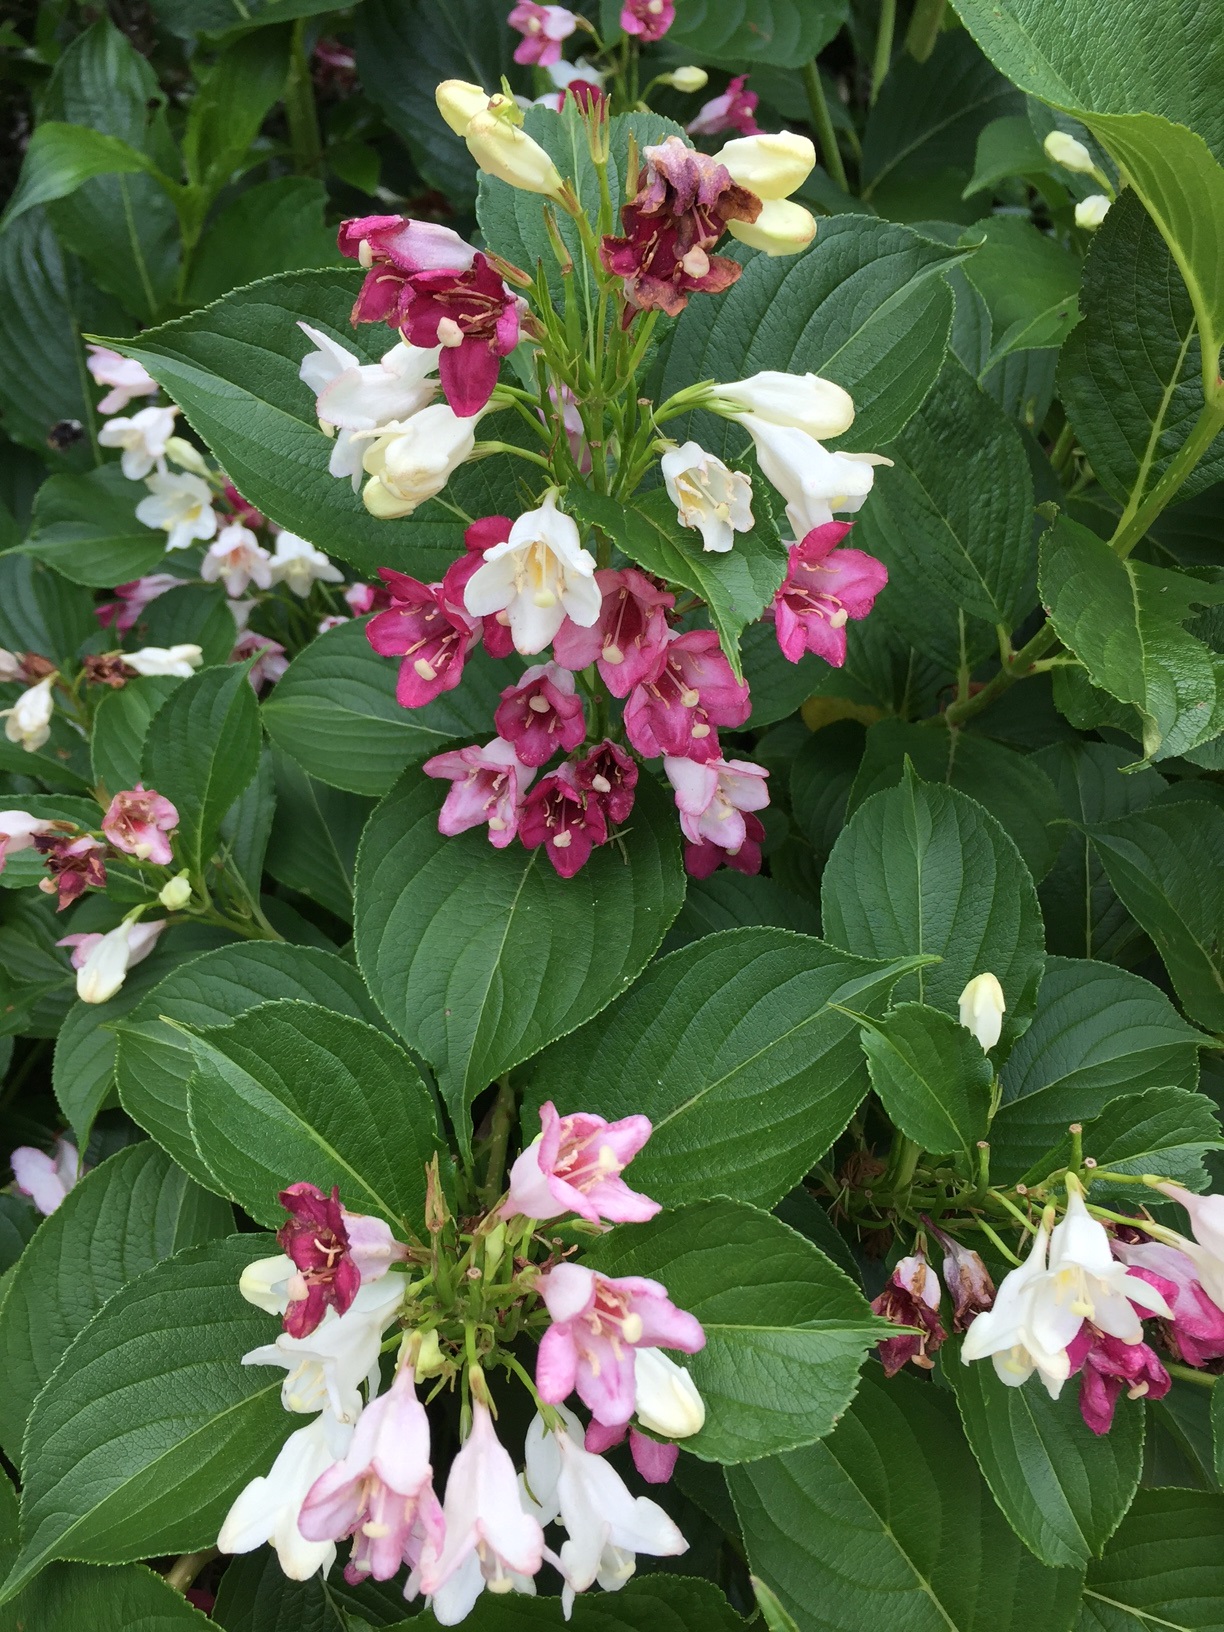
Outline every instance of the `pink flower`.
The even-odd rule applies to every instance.
[[[472,266],[476,251],[450,228],[394,215],[357,218],[342,222],[337,241],[341,254],[358,260],[368,271],[352,313],[352,322],[386,321],[393,328],[403,327],[412,293],[411,278],[422,271],[464,271]]]
[[[760,872],[763,858],[762,845],[765,835],[764,823],[752,813],[744,813],[745,840],[736,850],[730,851],[707,839],[685,842],[683,860],[686,874],[698,879],[708,878],[723,865],[746,876],[753,876]]]
[[[674,597],[634,567],[621,570],[601,569],[594,574],[603,598],[598,619],[591,627],[581,627],[567,617],[553,640],[555,661],[576,672],[595,664],[612,694],[623,699],[634,687],[655,677],[663,666],[669,635],[666,613],[675,606]]]
[[[472,1430],[450,1467],[444,1502],[445,1543],[440,1552],[427,1545],[404,1593],[410,1601],[420,1590],[431,1596],[434,1616],[442,1625],[454,1625],[464,1619],[487,1584],[492,1592],[533,1591],[531,1580],[542,1564],[545,1537],[537,1519],[522,1510],[515,1464],[497,1438],[489,1410],[479,1398],[472,1399]]]
[[[353,582],[343,591],[343,596],[355,618],[372,612],[386,610],[392,603],[392,595],[385,585],[373,585],[361,582]]]
[[[139,781],[133,789],[115,794],[102,820],[102,831],[113,846],[120,851],[163,866],[170,865],[173,859],[171,847],[167,836],[175,830],[179,822],[179,815],[174,805],[154,790],[146,790]]]
[[[620,26],[625,33],[636,37],[643,44],[656,42],[667,33],[675,19],[675,0],[625,0],[620,17]]]
[[[582,474],[588,474],[592,467],[592,458],[586,439],[582,417],[572,390],[567,386],[549,385],[549,396],[554,406],[559,407],[569,449],[572,459]],[[546,419],[541,409],[538,414],[542,420]],[[577,95],[574,100],[582,101]]]
[[[731,854],[736,854],[749,839],[746,813],[764,808],[769,802],[766,780],[769,772],[751,762],[718,760],[702,763],[690,759],[669,757],[664,759],[664,770],[674,789],[682,833],[695,845],[707,842]]]
[[[761,130],[754,117],[759,98],[756,92],[744,92],[747,75],[737,75],[730,80],[724,93],[706,102],[686,128],[689,135],[717,135],[733,129],[743,136],[758,134]]]
[[[136,624],[143,609],[153,600],[170,590],[181,586],[184,581],[170,574],[162,573],[150,575],[116,586],[115,593],[120,599],[95,607],[95,616],[102,627],[114,626],[118,632],[126,632]]]
[[[0,873],[4,870],[8,855],[33,847],[36,836],[54,830],[51,821],[35,818],[20,810],[0,811]]]
[[[1224,1314],[1204,1289],[1193,1261],[1176,1247],[1148,1240],[1132,1243],[1115,1239],[1112,1252],[1134,1273],[1161,1291],[1173,1312],[1173,1321],[1162,1322],[1163,1337],[1172,1354],[1191,1366],[1200,1367],[1212,1360],[1224,1358]]]
[[[862,551],[837,548],[852,524],[831,522],[811,530],[790,552],[787,575],[766,615],[774,618],[779,647],[788,660],[796,664],[807,650],[817,654],[835,668],[844,665],[846,654],[845,622],[865,618],[889,578],[884,564]]]
[[[705,761],[719,759],[721,751],[715,725],[738,726],[746,722],[752,709],[748,685],[736,680],[714,630],[698,629],[681,634],[671,630],[662,667],[653,678],[633,688],[624,708],[624,726],[631,745],[644,757],[669,756]]]
[[[453,785],[442,806],[438,820],[439,831],[446,836],[453,836],[487,822],[490,843],[501,849],[510,844],[518,832],[523,795],[533,779],[534,771],[520,762],[511,744],[497,738],[482,747],[470,746],[436,755],[424,763],[422,770],[435,779],[450,779]]]
[[[629,1448],[637,1472],[647,1483],[662,1484],[670,1482],[679,1454],[679,1444],[654,1440],[631,1425],[628,1429]],[[590,1453],[601,1454],[624,1441],[626,1433],[625,1424],[610,1428],[592,1418],[585,1431],[584,1448]]]
[[[597,1421],[611,1427],[627,1423],[635,1408],[635,1364],[637,1347],[665,1347],[695,1354],[705,1345],[705,1333],[696,1317],[673,1306],[662,1284],[640,1277],[609,1278],[573,1262],[562,1262],[542,1276],[536,1285],[553,1321],[540,1342],[535,1379],[542,1400],[555,1405],[564,1401],[575,1388]]]
[[[607,828],[602,801],[577,785],[572,765],[566,763],[540,780],[524,801],[520,819],[520,837],[525,847],[533,849],[543,844],[551,864],[561,878],[572,878],[586,864],[593,848],[607,841]]]
[[[941,1291],[939,1279],[921,1251],[898,1262],[884,1290],[870,1305],[874,1313],[899,1325],[919,1327],[921,1332],[883,1340],[877,1345],[886,1376],[891,1377],[909,1361],[926,1370],[932,1369],[933,1361],[929,1358],[942,1344],[947,1336],[939,1317]]]
[[[762,210],[758,196],[734,182],[725,166],[686,145],[679,136],[670,136],[660,145],[644,148],[646,167],[636,198],[622,206],[623,237],[604,236],[599,254],[607,271],[623,279],[626,298],[635,309],[658,309],[674,317],[680,314],[692,292],[721,293],[738,279],[743,269],[736,260],[709,254],[731,220],[754,221]]]
[[[518,758],[523,764],[535,767],[543,766],[559,748],[567,752],[582,743],[585,733],[585,719],[582,701],[575,693],[575,683],[571,673],[551,662],[526,669],[518,684],[501,691],[502,700],[494,713],[494,724],[499,736],[513,744]]]
[[[472,265],[461,271],[448,269],[420,272],[411,279],[407,294],[403,329],[410,343],[423,348],[441,347],[439,375],[445,397],[455,414],[467,419],[484,409],[497,381],[501,358],[513,351],[519,340],[520,315],[526,303],[510,290],[482,253],[476,253]]]
[[[577,20],[573,13],[561,6],[536,4],[533,0],[519,0],[506,18],[509,26],[523,34],[524,38],[515,49],[514,60],[518,63],[546,66],[559,60],[561,55],[561,42],[573,33],[577,25]]]
[[[405,1257],[406,1249],[396,1242],[384,1221],[369,1216],[348,1213],[340,1204],[338,1187],[334,1187],[330,1197],[308,1181],[300,1181],[279,1194],[279,1200],[291,1216],[277,1233],[278,1243],[300,1272],[290,1280],[288,1308],[284,1318],[284,1329],[292,1338],[304,1338],[316,1330],[330,1307],[341,1316],[351,1307],[361,1285],[381,1279],[392,1261]]]
[[[226,482],[223,489],[223,496],[232,509],[234,521],[245,527],[255,529],[267,525],[266,517],[242,495],[232,483]]]
[[[397,683],[397,700],[402,707],[419,708],[459,685],[467,656],[480,637],[463,608],[450,600],[442,585],[426,585],[407,575],[383,567],[379,572],[392,596],[391,607],[375,615],[366,626],[366,636],[372,648],[383,656],[402,656]]]
[[[93,950],[105,938],[101,932],[71,934],[56,941],[56,946],[71,947],[70,961],[73,968],[79,970],[83,968]]]
[[[1129,1344],[1101,1331],[1086,1319],[1079,1332],[1066,1347],[1072,1375],[1082,1371],[1079,1408],[1085,1424],[1098,1436],[1107,1433],[1112,1424],[1116,1404],[1124,1387],[1129,1399],[1148,1398],[1155,1401],[1165,1397],[1171,1386],[1171,1378],[1155,1353],[1145,1341]]]
[[[445,1537],[442,1509],[433,1488],[428,1417],[416,1394],[411,1368],[400,1369],[389,1391],[372,1400],[359,1417],[348,1452],[313,1483],[298,1517],[298,1527],[305,1539],[318,1542],[356,1537],[344,1575],[352,1586],[368,1578],[388,1580],[395,1576],[410,1548],[421,1554],[426,1545],[440,1553]]]
[[[457,559],[446,572],[441,585],[444,598],[451,609],[471,623],[472,615],[466,612],[464,592],[469,581],[484,563],[484,553],[498,544],[507,542],[514,522],[509,517],[497,515],[479,519],[468,526],[464,535],[465,555]],[[499,659],[508,657],[514,650],[513,636],[506,612],[484,615],[479,619],[485,647],[490,656]]]
[[[599,804],[608,823],[618,825],[627,821],[633,807],[639,772],[637,763],[628,752],[609,740],[605,740],[572,766],[575,786],[589,794],[592,800]]]
[[[56,1138],[52,1154],[27,1146],[18,1147],[11,1153],[10,1160],[16,1190],[31,1199],[38,1212],[47,1215],[55,1211],[85,1171],[76,1147],[65,1137]]]
[[[105,415],[122,413],[133,398],[150,395],[158,390],[158,384],[137,361],[123,357],[114,351],[101,345],[89,344],[87,348],[91,354],[86,365],[95,382],[112,387],[97,403],[98,411]]]
[[[271,638],[251,630],[244,630],[240,635],[230,655],[229,661],[233,663],[244,662],[253,656],[257,659],[252,665],[248,677],[254,690],[258,693],[263,685],[274,683],[285,673],[289,665],[284,646]]]
[[[596,1115],[581,1112],[561,1117],[550,1100],[540,1108],[542,1134],[518,1156],[511,1170],[508,1196],[501,1209],[501,1217],[523,1216],[546,1221],[573,1212],[591,1222],[644,1222],[660,1211],[660,1204],[630,1189],[620,1176],[649,1138],[653,1129],[648,1118],[639,1114],[610,1123]]]
[[[34,836],[34,844],[45,858],[50,876],[40,881],[39,888],[46,894],[58,893],[57,911],[62,911],[90,887],[101,888],[106,886],[105,845],[88,835],[73,838],[48,833]]]

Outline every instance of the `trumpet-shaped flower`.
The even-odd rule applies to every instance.
[[[501,738],[512,743],[522,764],[536,767],[544,765],[558,749],[567,752],[580,744],[585,736],[585,720],[582,701],[576,694],[574,678],[568,670],[552,662],[527,668],[518,682],[502,691],[501,700],[494,714],[494,725]]]
[[[0,718],[5,719],[5,736],[10,742],[19,743],[26,752],[35,752],[48,741],[54,709],[53,688],[56,676],[49,675],[22,693],[11,708],[0,711]]]
[[[744,136],[755,135],[760,129],[754,116],[759,102],[758,94],[744,89],[748,76],[742,73],[730,79],[725,92],[707,101],[686,128],[688,134],[696,136],[712,136],[734,129]],[[675,88],[700,90],[706,82],[704,74],[701,83],[689,87],[679,86]]]
[[[674,790],[682,832],[692,844],[707,843],[732,854],[739,851],[748,838],[747,814],[768,806],[767,770],[750,762],[718,759],[701,763],[690,758],[669,756],[664,759],[664,770]]]
[[[706,1412],[704,1402],[688,1370],[680,1366],[658,1348],[639,1348],[635,1363],[635,1413],[641,1425],[672,1440],[686,1438],[698,1433],[704,1425]]]
[[[455,605],[441,585],[425,585],[416,579],[388,568],[379,571],[391,595],[391,606],[375,614],[366,627],[366,636],[372,648],[381,655],[402,657],[397,683],[397,700],[402,707],[421,707],[459,685],[467,657],[479,638],[479,631],[460,605]]]
[[[1173,1312],[1173,1320],[1164,1324],[1163,1337],[1171,1352],[1188,1365],[1200,1367],[1212,1360],[1224,1358],[1224,1312],[1205,1288],[1196,1263],[1189,1253],[1169,1244],[1148,1240],[1131,1243],[1115,1238],[1113,1253],[1136,1275],[1154,1285],[1165,1297]],[[1192,1243],[1187,1243],[1197,1255],[1205,1250]]]
[[[625,0],[620,16],[620,26],[625,33],[635,37],[642,44],[655,43],[666,34],[674,22],[676,10],[674,0]]]
[[[224,528],[206,553],[200,567],[200,577],[208,583],[223,579],[228,597],[235,598],[241,596],[252,581],[261,589],[269,588],[273,580],[273,564],[266,550],[258,544],[255,534],[239,523],[232,523]]]
[[[766,615],[773,619],[780,649],[789,662],[798,663],[806,651],[814,653],[836,668],[844,664],[847,650],[846,623],[861,620],[871,612],[876,598],[888,581],[887,570],[879,560],[861,551],[838,547],[850,529],[850,524],[831,522],[813,529],[789,551],[787,574]]]
[[[602,598],[595,577],[595,559],[582,547],[574,519],[557,508],[555,491],[550,489],[539,509],[525,513],[514,522],[508,538],[485,551],[483,564],[469,579],[463,596],[468,611],[477,618],[505,612],[517,651],[529,655],[539,652],[552,641],[566,616],[582,628],[594,625],[600,616]]]
[[[691,877],[702,879],[709,877],[723,865],[746,876],[752,876],[760,873],[763,857],[762,844],[765,837],[765,828],[761,820],[751,812],[743,812],[745,835],[744,841],[732,851],[703,838],[697,841],[686,839],[683,858],[686,873]]]
[[[1201,1282],[1211,1300],[1224,1311],[1224,1195],[1211,1194],[1199,1196],[1174,1183],[1163,1183],[1158,1187],[1164,1194],[1184,1208],[1189,1215],[1194,1242],[1182,1239],[1178,1243],[1181,1250],[1193,1261]]]
[[[1048,1296],[1051,1279],[1047,1265],[1050,1234],[1043,1224],[1036,1234],[1027,1260],[1004,1277],[991,1308],[978,1314],[968,1328],[960,1355],[965,1364],[990,1356],[1000,1380],[1008,1386],[1021,1386],[1037,1369],[1051,1397],[1056,1399],[1071,1370],[1066,1347],[1082,1322],[1082,1315],[1062,1324],[1052,1337],[1035,1326],[1038,1296]]]
[[[301,537],[282,530],[277,536],[275,552],[269,565],[272,583],[286,583],[294,595],[303,598],[309,595],[315,581],[334,583],[343,582],[344,575],[325,554]]]
[[[762,471],[785,500],[788,520],[799,540],[833,520],[835,512],[852,513],[859,509],[872,489],[875,465],[891,465],[892,461],[878,454],[830,453],[815,438],[796,426],[776,424],[749,413],[737,416],[753,439]]]
[[[66,1138],[56,1138],[51,1154],[33,1147],[21,1146],[12,1151],[10,1158],[15,1190],[30,1198],[39,1214],[48,1215],[56,1209],[83,1174],[84,1168],[76,1146]]]
[[[701,533],[704,551],[723,553],[732,550],[735,532],[748,532],[753,524],[751,505],[752,492],[750,479],[744,473],[732,470],[714,456],[706,452],[695,442],[690,441],[665,453],[660,462],[667,493],[677,508],[678,519],[683,527],[697,529]]]
[[[583,627],[566,618],[552,641],[556,660],[575,672],[595,663],[611,694],[624,699],[636,685],[655,679],[664,664],[669,638],[666,612],[675,606],[674,597],[634,567],[621,570],[601,569],[594,575],[601,595],[600,612],[594,623]]]
[[[93,1004],[107,1002],[123,985],[128,969],[148,956],[153,950],[160,935],[167,926],[166,920],[146,921],[126,920],[113,930],[101,936],[91,948],[78,970],[76,984],[78,997],[84,1002]]]
[[[457,416],[447,403],[432,403],[404,421],[393,422],[382,428],[382,434],[369,444],[363,457],[363,467],[370,477],[363,490],[363,504],[380,520],[407,516],[443,489],[453,472],[474,452],[476,419]]]
[[[561,1117],[550,1100],[540,1108],[541,1135],[518,1156],[511,1170],[508,1196],[500,1212],[505,1219],[518,1215],[545,1221],[573,1212],[593,1223],[603,1220],[611,1223],[644,1222],[660,1211],[660,1204],[630,1189],[620,1175],[651,1137],[652,1127],[648,1118],[639,1114],[610,1123],[598,1116],[580,1112]]]
[[[752,710],[748,685],[736,680],[714,630],[697,629],[682,633],[670,630],[663,663],[656,675],[633,689],[624,710],[625,732],[631,744],[643,757],[672,756],[703,762],[720,758],[721,750],[715,726],[743,726]]]
[[[222,1553],[245,1554],[268,1542],[275,1550],[281,1570],[289,1579],[302,1580],[329,1570],[337,1552],[333,1541],[308,1541],[297,1524],[305,1499],[318,1479],[346,1452],[352,1437],[353,1428],[333,1420],[325,1411],[316,1421],[288,1436],[268,1473],[251,1480],[231,1505],[218,1537],[217,1546]]]
[[[120,463],[123,475],[133,481],[141,480],[164,461],[167,441],[173,436],[176,416],[179,411],[176,406],[144,408],[131,417],[118,417],[107,420],[97,434],[100,446],[123,449]]]
[[[445,1543],[439,1552],[426,1547],[419,1568],[410,1579],[406,1596],[414,1597],[418,1589],[429,1595],[434,1618],[442,1625],[456,1625],[465,1618],[486,1586],[493,1592],[517,1591],[534,1592],[533,1578],[543,1561],[544,1537],[540,1522],[522,1507],[514,1464],[498,1439],[486,1404],[474,1399],[472,1429],[450,1468],[444,1500]]]
[[[124,663],[140,676],[159,676],[188,679],[203,662],[202,648],[197,644],[183,643],[167,648],[146,647],[135,652],[122,654]]]
[[[606,841],[608,835],[604,804],[579,785],[572,765],[566,763],[539,780],[524,800],[520,818],[519,835],[524,846],[531,849],[544,845],[549,860],[560,877],[571,878],[586,864],[593,849]]]
[[[601,806],[606,823],[618,825],[627,821],[633,807],[639,772],[636,760],[622,748],[609,740],[605,740],[572,766],[575,785]]]
[[[1162,1294],[1113,1257],[1109,1236],[1102,1224],[1090,1216],[1080,1192],[1069,1176],[1067,1212],[1051,1236],[1049,1261],[1050,1281],[1036,1286],[1033,1303],[1033,1328],[1044,1348],[1066,1347],[1087,1319],[1107,1335],[1132,1345],[1142,1340],[1142,1321],[1134,1306],[1171,1320],[1173,1314]]]
[[[939,1317],[941,1289],[938,1277],[922,1252],[918,1251],[899,1260],[883,1292],[873,1300],[871,1306],[874,1313],[899,1325],[917,1327],[919,1331],[884,1339],[877,1346],[886,1376],[894,1376],[908,1361],[930,1371],[934,1363],[930,1357],[942,1344],[947,1336]]]
[[[519,760],[512,745],[498,737],[488,744],[444,752],[426,761],[421,769],[432,778],[451,780],[452,786],[439,813],[438,828],[444,836],[452,836],[482,824],[487,824],[490,844],[503,849],[511,843],[519,829],[523,797],[535,773]]]
[[[85,363],[96,384],[112,387],[97,403],[98,411],[104,415],[120,414],[135,397],[151,395],[158,390],[158,385],[139,362],[124,357],[109,348],[95,344],[88,344],[87,349],[91,354]]]
[[[173,551],[188,548],[195,542],[212,539],[216,535],[218,524],[217,515],[212,506],[213,491],[201,477],[188,473],[175,474],[158,471],[146,477],[147,496],[139,501],[135,508],[136,518],[148,527],[164,530],[167,534],[166,550]]]
[[[134,788],[116,793],[102,819],[102,831],[115,848],[138,858],[166,866],[172,864],[173,856],[168,836],[178,827],[179,816],[175,805],[154,790],[147,790],[138,781]]]
[[[353,1303],[361,1286],[382,1278],[393,1261],[402,1260],[407,1250],[394,1240],[389,1226],[381,1219],[347,1212],[340,1203],[338,1186],[328,1195],[304,1180],[280,1193],[279,1200],[291,1216],[278,1232],[278,1242],[298,1272],[290,1282],[284,1329],[294,1338],[305,1338],[318,1328],[329,1308],[343,1316]]]
[[[507,16],[507,24],[524,36],[514,51],[514,60],[520,64],[537,64],[545,68],[561,57],[561,42],[574,33],[578,18],[564,6],[539,4],[534,0],[519,0]]]
[[[598,1421],[612,1427],[628,1422],[636,1405],[635,1360],[638,1347],[669,1347],[693,1354],[705,1346],[705,1334],[697,1318],[673,1305],[661,1283],[639,1277],[609,1278],[573,1262],[562,1262],[539,1278],[538,1290],[553,1321],[541,1340],[536,1365],[536,1384],[545,1403],[562,1403],[574,1389]]]
[[[361,1412],[360,1386],[376,1369],[384,1330],[397,1317],[403,1298],[403,1284],[396,1274],[361,1286],[342,1316],[329,1307],[315,1330],[298,1339],[283,1331],[272,1344],[259,1346],[242,1357],[243,1365],[271,1365],[283,1367],[287,1373],[281,1391],[283,1409],[301,1414],[328,1410],[341,1422],[354,1423]]]
[[[835,383],[810,372],[801,375],[766,369],[743,380],[718,384],[709,405],[714,411],[735,419],[750,415],[759,422],[798,429],[819,440],[840,436],[849,430],[855,415],[853,400],[848,392]]]
[[[462,271],[444,270],[421,272],[412,278],[404,319],[405,330],[414,347],[441,348],[438,366],[443,392],[454,413],[469,418],[485,409],[497,380],[501,359],[513,351],[519,340],[520,318],[526,303],[510,290],[482,253],[476,253],[471,265]]]

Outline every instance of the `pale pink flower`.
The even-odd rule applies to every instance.
[[[158,389],[157,383],[137,361],[123,357],[109,348],[90,343],[87,348],[91,354],[86,363],[88,370],[97,384],[112,387],[97,403],[98,411],[105,415],[121,413],[133,398],[154,394]]]
[[[501,849],[510,844],[518,831],[522,798],[535,773],[519,761],[512,745],[497,737],[483,746],[471,746],[435,755],[421,767],[428,776],[453,782],[439,814],[438,829],[444,836],[453,836],[487,822],[490,843]]]
[[[625,33],[634,36],[643,44],[656,42],[666,34],[674,22],[676,10],[675,0],[625,0],[620,16],[620,24]]]
[[[713,135],[736,129],[743,136],[755,135],[761,130],[754,117],[759,98],[757,93],[743,90],[748,75],[737,75],[730,80],[724,93],[707,101],[686,128],[689,135]]]
[[[230,655],[229,662],[243,662],[252,656],[256,657],[249,674],[250,683],[257,694],[263,685],[275,683],[287,670],[289,662],[282,644],[253,630],[244,630],[238,639]]]
[[[170,574],[160,573],[150,575],[116,586],[114,593],[120,598],[116,601],[104,603],[95,608],[95,616],[102,627],[114,626],[118,632],[126,632],[136,624],[144,608],[155,599],[170,590],[181,587],[183,580]]]
[[[564,6],[539,4],[532,0],[519,0],[507,17],[508,25],[525,36],[514,51],[514,60],[520,64],[538,64],[546,67],[561,57],[561,41],[573,34],[577,25],[577,17]]]
[[[51,830],[52,822],[33,817],[20,810],[0,811],[0,873],[4,868],[8,856],[33,847],[36,835],[44,834]]]
[[[1165,1341],[1175,1356],[1192,1366],[1201,1367],[1211,1360],[1224,1358],[1224,1313],[1204,1287],[1196,1263],[1184,1252],[1173,1246],[1154,1241],[1131,1243],[1115,1239],[1112,1252],[1136,1275],[1154,1285],[1162,1292],[1173,1312],[1173,1319],[1165,1324]]]
[[[260,546],[254,533],[236,521],[223,528],[204,556],[199,574],[206,583],[223,579],[228,597],[235,598],[241,596],[252,581],[261,589],[270,588],[272,581],[272,562],[269,553]]]
[[[518,1215],[545,1221],[572,1212],[592,1222],[644,1222],[660,1211],[660,1204],[630,1189],[620,1175],[652,1135],[650,1119],[638,1114],[610,1123],[596,1115],[581,1112],[561,1117],[550,1100],[540,1108],[542,1134],[518,1156],[511,1170],[508,1196],[500,1211],[503,1218]]]
[[[47,1215],[55,1211],[85,1171],[76,1146],[65,1138],[56,1139],[51,1155],[34,1147],[23,1146],[15,1149],[10,1157],[15,1189],[32,1200],[38,1212]]]
[[[139,781],[132,790],[121,791],[114,796],[102,821],[102,831],[115,848],[143,860],[148,860],[163,866],[170,865],[173,857],[168,835],[175,830],[179,822],[178,810],[170,801],[153,790],[146,790]]]
[[[664,761],[664,770],[673,787],[683,833],[694,845],[705,841],[734,855],[749,837],[744,813],[758,811],[768,805],[767,770],[750,762],[722,759],[699,763],[689,758],[667,757]]]

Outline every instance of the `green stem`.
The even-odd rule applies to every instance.
[[[1075,435],[1071,422],[1067,421],[1060,432],[1049,455],[1051,464],[1056,473],[1061,477],[1070,463],[1075,444]]]
[[[1165,1360],[1165,1368],[1171,1376],[1209,1389],[1214,1387],[1218,1379],[1217,1374],[1206,1373],[1187,1366]]]
[[[1137,495],[1133,494],[1110,541],[1111,546],[1119,556],[1125,558],[1142,538],[1191,473],[1224,425],[1224,404],[1208,402],[1204,406],[1189,436],[1170,462],[1165,472],[1145,500],[1137,503]]]
[[[1058,638],[1050,622],[1042,626],[1028,643],[1014,654],[1009,664],[1001,668],[979,692],[950,705],[938,719],[950,727],[959,726],[986,708],[1015,683],[1033,673],[1035,663],[1058,644]]]
[[[931,55],[943,24],[947,0],[917,0],[907,33],[906,49],[917,62],[925,62]]]
[[[485,1181],[482,1192],[487,1204],[491,1205],[501,1193],[509,1137],[513,1125],[516,1102],[509,1076],[501,1077],[491,1120],[491,1131]]]
[[[180,1593],[184,1593],[191,1587],[203,1568],[219,1555],[217,1547],[210,1547],[197,1552],[180,1556],[167,1572],[165,1578],[167,1584]]]
[[[998,1251],[1014,1266],[1019,1267],[1022,1261],[1004,1242],[986,1220],[978,1220],[979,1227],[985,1233],[995,1246]]]
[[[294,23],[290,57],[289,70],[284,99],[295,169],[302,174],[310,175],[317,172],[322,158],[322,146],[309,61],[305,46],[306,18],[302,17]]]
[[[874,54],[870,98],[871,105],[875,104],[882,84],[889,71],[893,48],[896,18],[896,0],[882,0],[881,13]]]
[[[849,192],[847,178],[839,149],[817,62],[814,58],[801,69],[813,126],[817,134],[826,169],[832,179],[842,192]]]

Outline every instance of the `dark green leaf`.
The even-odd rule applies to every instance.
[[[757,63],[797,69],[813,59],[835,36],[848,16],[847,0],[689,0],[677,9],[676,21],[668,33],[668,46],[678,51],[683,59],[722,64],[736,72]]]
[[[223,585],[187,584],[160,595],[143,610],[128,640],[133,647],[143,644],[165,647],[184,642],[199,644],[202,649],[204,666],[227,663],[237,638],[236,624]]]
[[[1204,1094],[1171,1087],[1156,1087],[1138,1095],[1113,1100],[1097,1118],[1083,1127],[1083,1149],[1104,1170],[1138,1175],[1158,1173],[1193,1191],[1206,1190],[1210,1181],[1202,1160],[1207,1151],[1224,1148],[1213,1102]],[[1035,1180],[1067,1165],[1070,1159],[1070,1140],[1065,1138],[1053,1151],[1048,1165],[1036,1163],[1029,1176]],[[1139,1182],[1132,1189],[1110,1186],[1111,1196],[1147,1201],[1151,1193]]]
[[[353,881],[359,837],[374,806],[373,800],[342,792],[309,777],[292,758],[273,750],[278,802],[267,855],[267,870],[280,882],[320,903],[346,923],[353,921]]]
[[[136,519],[135,506],[144,495],[143,485],[126,480],[117,464],[110,464],[83,475],[64,475],[51,478],[37,494],[30,538],[25,546],[29,554],[77,584],[93,587],[108,587],[134,579],[153,570],[165,555],[166,534],[146,527]]]
[[[189,179],[213,195],[228,182],[284,88],[289,65],[290,30],[277,28],[265,28],[245,34],[227,46],[203,75],[189,106],[183,138],[183,157]]]
[[[969,247],[986,234],[965,264],[965,274],[982,297],[990,314],[992,337],[987,368],[1012,351],[1057,346],[1074,327],[1079,317],[1077,298],[1080,282],[1079,263],[1069,250],[1022,218],[998,215],[977,224],[962,237],[962,244]]]
[[[773,879],[758,875],[746,876],[730,869],[721,869],[706,880],[689,880],[684,904],[664,943],[664,950],[669,952],[720,930],[758,925],[769,925],[814,936],[819,933],[819,913],[816,904],[787,890]]]
[[[181,682],[169,677],[141,677],[103,695],[95,714],[91,739],[92,768],[96,783],[110,794],[133,787],[140,778],[144,744],[150,720]]]
[[[23,1591],[10,1607],[0,1611],[0,1626],[7,1632],[80,1632],[86,1625],[90,1632],[208,1632],[210,1621],[159,1574],[139,1563],[108,1570],[85,1564],[62,1564],[49,1567]]]
[[[223,207],[210,223],[192,260],[186,302],[194,307],[216,301],[235,288],[278,273],[333,265],[338,259],[334,229],[325,224],[326,193],[322,182],[305,176],[282,176],[244,190]]]
[[[36,207],[67,196],[94,176],[145,173],[157,169],[150,157],[121,139],[87,127],[56,121],[40,123],[29,141],[17,186],[0,221],[0,231],[9,229],[20,217]]]
[[[966,1177],[975,1170],[977,1143],[985,1137],[989,1123],[994,1069],[974,1036],[949,1015],[918,1003],[904,1003],[890,1010],[882,1020],[865,1025],[860,1036],[874,1088],[891,1120],[906,1136],[931,1153],[959,1155]]]
[[[1140,1491],[1103,1558],[1090,1564],[1078,1632],[1211,1632],[1224,1623],[1224,1581],[1218,1568],[1224,1538],[1224,1495],[1172,1489]]]

